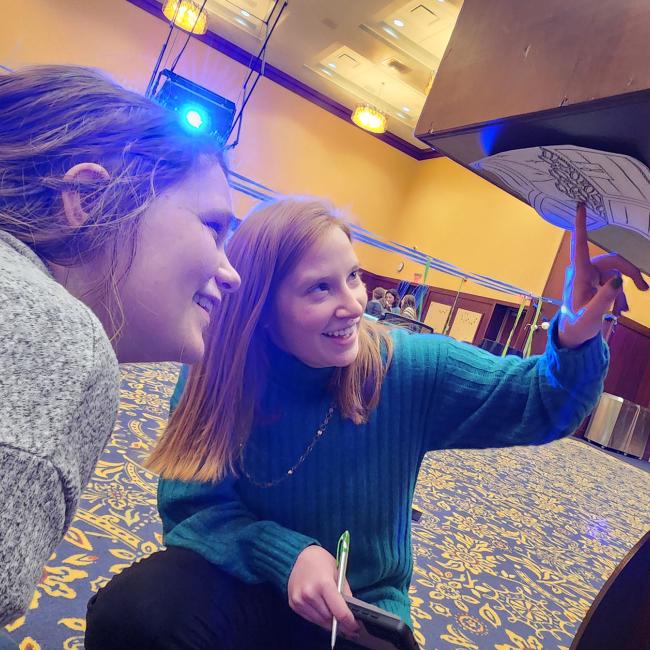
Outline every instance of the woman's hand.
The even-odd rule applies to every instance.
[[[324,549],[314,544],[304,549],[298,556],[288,581],[288,595],[290,608],[304,618],[328,630],[332,628],[332,616],[337,619],[340,632],[348,636],[353,636],[357,633],[359,626],[345,601],[337,588],[337,566],[336,559]],[[351,596],[351,590],[346,580],[343,587],[343,594]]]
[[[604,315],[612,311],[617,316],[628,309],[626,298],[622,288],[622,274],[629,276],[640,290],[647,291],[648,285],[643,278],[639,269],[616,253],[605,254],[590,259],[587,240],[586,211],[584,204],[579,204],[576,213],[576,222],[571,241],[571,264],[568,269],[565,284],[562,313],[559,324],[559,342],[562,347],[575,348],[598,334],[601,330]]]

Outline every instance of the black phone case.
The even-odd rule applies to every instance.
[[[362,621],[368,633],[377,638],[392,643],[397,650],[419,650],[411,629],[406,623],[394,615],[370,604],[351,598],[345,597],[346,602],[356,619]]]

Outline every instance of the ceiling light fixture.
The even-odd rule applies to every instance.
[[[242,9],[240,13],[245,17],[250,17],[250,13],[247,11],[243,9]]]
[[[410,108],[406,106],[404,106],[403,105],[402,110],[407,113],[410,112]]]
[[[201,3],[195,0],[166,0],[163,9],[164,16],[178,27],[184,30],[199,35],[207,33],[207,14],[205,10],[201,11]]]
[[[327,64],[330,68],[335,69],[337,68],[335,67],[337,67],[335,63],[331,62]]]
[[[384,26],[383,29],[386,33],[395,38],[398,38],[398,36],[396,32],[392,29],[390,27]]]
[[[354,123],[360,127],[372,133],[383,133],[386,131],[387,119],[386,115],[381,111],[369,104],[365,103],[359,103],[355,108],[352,114],[351,118]]]
[[[397,18],[393,20],[393,24],[398,27],[400,28],[404,27],[405,23],[400,19],[397,19]]]

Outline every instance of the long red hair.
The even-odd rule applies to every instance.
[[[148,467],[165,478],[182,480],[217,481],[231,473],[236,474],[236,463],[249,436],[266,373],[270,372],[267,350],[270,343],[263,326],[277,286],[328,229],[339,227],[351,238],[350,228],[332,205],[322,199],[289,197],[265,203],[253,210],[232,236],[227,249],[229,259],[242,278],[241,290],[226,296],[211,325],[206,353],[202,361],[193,367],[182,397],[165,433],[148,461]],[[392,341],[385,327],[364,318],[360,323],[358,356],[351,365],[335,370],[332,388],[340,413],[357,424],[364,423],[379,400],[382,381],[392,353]]]

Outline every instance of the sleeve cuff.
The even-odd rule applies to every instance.
[[[298,556],[304,549],[311,545],[320,545],[316,539],[304,535],[295,531],[291,531],[273,522],[267,522],[257,532],[256,538],[250,553],[251,564],[257,572],[286,594],[288,581]]]
[[[546,352],[549,362],[549,366],[553,373],[566,385],[577,385],[587,380],[602,380],[606,374],[609,363],[609,348],[600,334],[585,342],[576,348],[568,349],[559,346],[558,331],[560,314],[558,313],[551,322],[548,332],[548,342]]]

